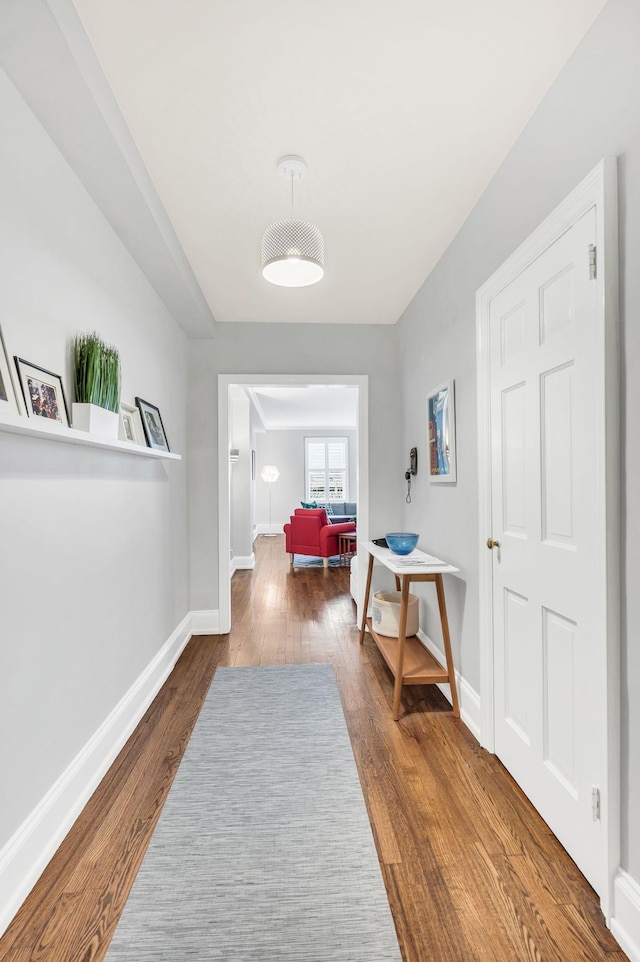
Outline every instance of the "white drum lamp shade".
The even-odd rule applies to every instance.
[[[309,286],[319,281],[324,276],[324,244],[322,235],[318,228],[311,224],[300,220],[282,220],[272,224],[265,230],[262,240],[262,276],[271,283],[286,287],[300,287]]]

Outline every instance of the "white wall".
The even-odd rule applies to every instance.
[[[640,439],[635,412],[640,411],[640,379],[636,374],[640,351],[640,271],[640,114],[639,3],[622,0],[610,0],[542,103],[469,218],[404,315],[399,328],[402,362],[404,446],[418,444],[423,466],[413,485],[413,503],[405,509],[405,526],[422,533],[425,545],[461,568],[461,577],[447,581],[447,594],[456,664],[477,691],[479,686],[478,624],[478,519],[475,346],[475,292],[525,238],[605,155],[619,156],[619,184],[623,445],[621,488],[624,533],[621,548],[623,574],[622,713],[623,866],[640,881],[640,647],[636,642],[640,629],[640,594],[635,589],[640,573],[640,488],[636,482],[640,465]],[[455,487],[430,485],[424,467],[426,456],[424,413],[426,391],[448,377],[456,378],[456,415],[458,454],[458,482]]]
[[[267,464],[276,464],[280,470],[280,477],[273,486],[272,507],[274,531],[281,531],[283,525],[306,498],[305,483],[304,437],[347,437],[349,448],[349,468],[350,490],[348,500],[357,500],[357,434],[356,430],[335,429],[331,430],[270,430],[258,436],[257,443],[256,522],[260,524],[269,524],[269,499],[268,486],[260,477],[261,468]]]
[[[259,441],[259,437],[264,431],[264,426],[260,416],[252,403],[250,409],[250,447],[254,457],[250,487],[250,505],[252,532],[254,539],[257,532],[256,507],[257,487],[259,474],[257,464],[257,450]]]
[[[239,452],[238,461],[230,465],[230,542],[232,558],[247,559],[253,554],[253,526],[252,503],[250,401],[245,391],[240,388],[232,388],[230,393],[229,414],[229,428],[230,448],[236,448]],[[241,564],[248,564],[245,559]]]
[[[2,850],[163,646],[188,611],[186,465],[0,433],[0,730],[5,734],[0,742],[0,869],[5,868]],[[172,450],[184,451],[186,436],[186,338],[115,233],[5,74],[0,71],[0,320],[8,350],[62,375],[70,402],[69,340],[76,331],[96,330],[120,349],[123,367],[123,400],[131,403],[137,394],[159,405]],[[6,904],[0,877],[0,931]]]

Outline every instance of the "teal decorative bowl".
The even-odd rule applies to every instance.
[[[393,533],[388,533],[384,536],[391,551],[399,555],[406,555],[413,551],[417,544],[420,534],[404,532],[397,532]]]

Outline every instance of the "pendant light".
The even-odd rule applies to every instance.
[[[273,223],[265,230],[262,240],[262,273],[264,278],[271,283],[287,287],[302,287],[311,285],[322,279],[324,272],[324,244],[321,232],[312,224],[294,218],[294,182],[303,178],[308,166],[300,156],[288,155],[278,160],[278,172],[290,182],[291,192],[291,213],[289,219]]]

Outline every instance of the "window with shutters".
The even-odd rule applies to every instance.
[[[305,467],[306,497],[308,501],[347,500],[349,496],[348,461],[348,438],[344,437],[329,438],[315,437],[305,439]]]

